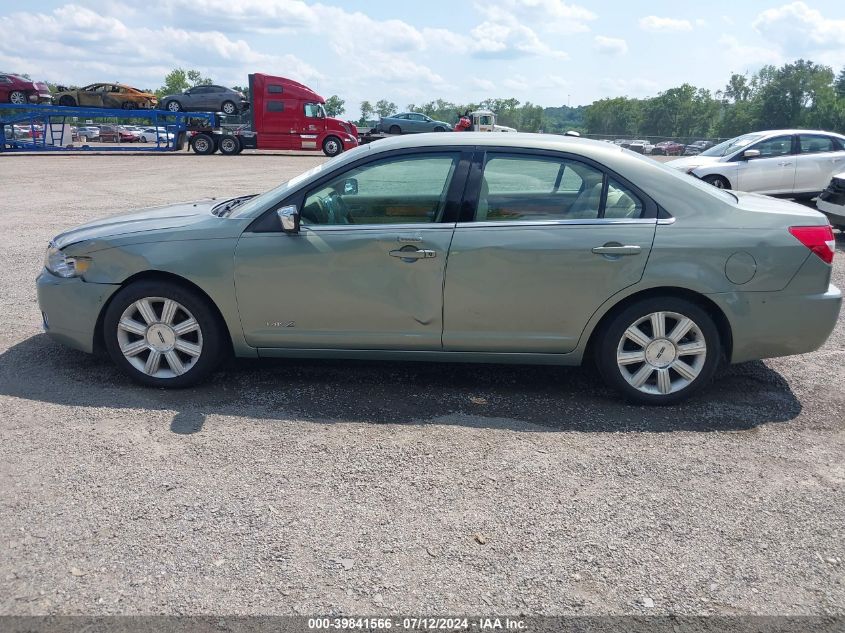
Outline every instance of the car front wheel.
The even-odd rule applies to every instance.
[[[722,189],[730,189],[730,183],[723,176],[717,175],[710,175],[702,177],[702,180],[707,183],[712,185],[717,188]]]
[[[181,388],[193,385],[201,381],[218,366],[222,356],[222,330],[217,316],[204,297],[190,289],[171,282],[142,281],[127,286],[118,292],[109,305],[104,320],[104,340],[106,349],[114,362],[135,381],[148,386]]]
[[[606,382],[630,400],[643,404],[658,405],[674,404],[688,398],[703,387],[712,379],[721,357],[720,334],[709,314],[695,303],[676,297],[657,297],[636,302],[616,314],[601,333],[596,349],[598,368]]]

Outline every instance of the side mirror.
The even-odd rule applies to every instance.
[[[300,215],[296,206],[292,205],[281,207],[276,212],[280,220],[282,230],[286,233],[298,233],[300,230]]]
[[[743,151],[743,159],[750,159],[757,158],[761,156],[760,150],[752,149]]]
[[[357,179],[353,178],[349,178],[345,180],[343,190],[343,195],[358,195],[358,183]]]

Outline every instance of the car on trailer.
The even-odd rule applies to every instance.
[[[26,78],[17,75],[16,74],[0,74],[0,103],[9,103],[20,105],[31,103],[50,103],[52,98],[49,88],[46,83],[38,82],[34,82]]]
[[[234,89],[216,85],[202,85],[190,88],[179,94],[167,95],[161,98],[159,108],[174,112],[183,111],[218,111],[228,115],[233,115],[248,109],[250,104],[244,94]]]
[[[114,108],[128,110],[155,108],[158,102],[157,95],[129,86],[116,83],[98,83],[79,88],[67,88],[59,85],[57,92],[52,95],[53,104],[70,107],[78,106],[85,107]]]

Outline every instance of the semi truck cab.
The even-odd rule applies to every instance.
[[[243,148],[294,150],[321,150],[328,156],[333,156],[358,145],[358,132],[354,124],[327,116],[324,106],[325,99],[303,84],[287,78],[256,73],[248,75],[252,105],[251,112],[251,133],[242,134],[238,137]]]

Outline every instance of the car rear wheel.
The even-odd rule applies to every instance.
[[[182,107],[180,103],[176,100],[172,100],[167,103],[166,110],[173,112],[177,112],[182,111]]]
[[[191,144],[195,153],[203,155],[213,154],[215,150],[215,145],[213,140],[208,134],[198,134],[192,138]]]
[[[712,379],[721,357],[720,337],[712,318],[699,306],[687,300],[675,297],[657,297],[639,301],[622,310],[613,317],[601,333],[595,349],[597,365],[606,383],[634,402],[652,405],[669,405],[685,400],[703,387]]]
[[[234,136],[224,136],[219,142],[219,149],[222,155],[235,155],[239,153],[240,147],[240,142],[238,138]]]
[[[205,298],[195,291],[171,282],[140,281],[120,290],[109,304],[104,320],[105,347],[113,361],[135,381],[148,386],[181,388],[198,383],[219,365],[224,349],[222,328],[217,315]]]
[[[76,102],[74,98],[68,95],[63,95],[59,100],[59,105],[64,106],[72,107],[76,106]]]
[[[438,126],[433,129],[434,132],[444,132],[446,131],[444,127],[440,126]]]
[[[715,187],[721,189],[730,189],[730,184],[727,179],[722,176],[716,175],[709,175],[702,178],[703,181],[714,186]]]
[[[12,91],[9,96],[9,102],[13,104],[21,105],[26,104],[27,101],[25,92],[20,91]]]
[[[237,113],[237,107],[235,103],[231,101],[224,101],[221,107],[221,111],[225,114],[229,115],[233,115]]]
[[[135,110],[137,107],[136,103],[132,102],[123,102],[122,105],[122,109],[127,110]]]
[[[323,144],[323,151],[325,155],[331,157],[335,156],[339,154],[343,151],[343,147],[341,142],[338,138],[333,136],[328,136],[325,140]]]
[[[389,133],[392,134],[401,134],[401,128],[397,125],[391,125],[389,129]]]

